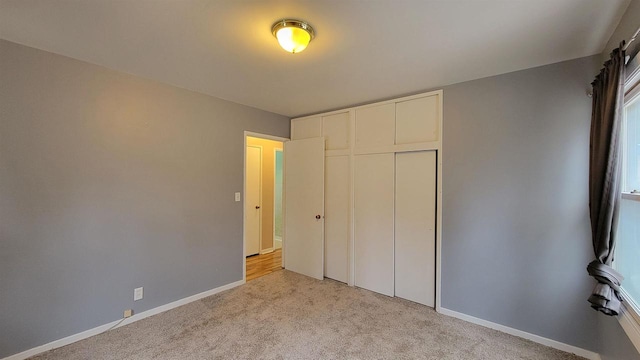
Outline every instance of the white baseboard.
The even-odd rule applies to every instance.
[[[272,248],[265,249],[260,251],[260,255],[270,253],[272,253],[274,250],[273,246]]]
[[[99,334],[113,327],[118,328],[160,313],[201,299],[244,284],[245,280],[241,280],[184,298],[134,315],[131,317],[114,321],[61,339],[6,357],[1,360],[22,360],[46,351],[61,347]]]
[[[496,330],[519,337],[547,346],[583,357],[592,360],[602,360],[599,354],[588,350],[563,343],[537,335],[495,323],[458,312],[440,307],[438,311],[440,313],[482,326]]]

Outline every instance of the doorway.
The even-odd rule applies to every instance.
[[[245,132],[245,165],[244,238],[245,280],[248,281],[282,269],[283,215],[283,144],[286,139],[265,135]]]

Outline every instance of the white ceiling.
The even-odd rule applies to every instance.
[[[395,0],[373,1],[339,0],[290,1],[194,0],[0,0],[0,38],[53,52],[291,117],[419,92],[450,84],[600,53],[614,30],[630,0],[471,0],[463,1]],[[293,55],[282,50],[270,32],[271,23],[284,17],[294,17],[308,21],[318,34],[304,52]]]

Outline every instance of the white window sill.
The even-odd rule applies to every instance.
[[[640,353],[640,309],[633,304],[632,302],[628,301],[629,297],[627,293],[622,289],[622,296],[624,300],[622,306],[622,313],[618,317],[618,321],[633,344],[638,352]]]
[[[623,192],[622,195],[622,199],[628,200],[639,201],[640,201],[640,193],[629,193]]]

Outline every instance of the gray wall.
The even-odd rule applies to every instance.
[[[442,276],[442,307],[586,349],[599,352],[605,337],[616,336],[626,338],[621,329],[590,308],[586,301],[595,282],[587,275],[586,266],[592,259],[588,204],[588,159],[591,101],[586,93],[601,64],[599,55],[444,87],[444,158]],[[620,342],[628,350],[630,341]]]
[[[234,192],[243,190],[243,130],[289,137],[289,121],[285,117],[113,71],[105,68],[0,40],[0,358],[121,318],[124,309],[131,308],[139,312],[242,279],[242,202],[234,202]],[[133,303],[133,288],[144,286],[144,300]]]
[[[140,312],[242,278],[242,204],[233,202],[233,193],[242,189],[242,130],[248,130],[288,137],[289,125],[287,118],[0,40],[0,273],[0,358],[120,318],[125,307]],[[602,353],[605,359],[640,359],[615,320],[590,310],[586,301],[593,284],[584,270],[591,257],[587,201],[587,182],[590,100],[585,94],[602,61],[596,56],[445,87],[444,158],[443,307]],[[144,285],[145,300],[133,304],[132,289]]]
[[[636,31],[640,25],[640,0],[631,0],[624,14],[611,37],[608,41],[601,55],[603,62],[609,59],[609,55],[613,49],[617,48],[622,40],[628,41]],[[640,48],[640,39],[636,39],[636,41],[631,44],[627,50],[627,54],[636,54]]]
[[[600,330],[601,334],[600,345],[600,352],[602,360],[640,360],[640,355],[620,325],[617,319],[605,316],[599,316]]]

